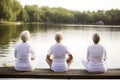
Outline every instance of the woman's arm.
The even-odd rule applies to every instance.
[[[52,61],[52,58],[51,60],[50,55],[47,55],[46,58],[47,61]]]
[[[46,61],[50,67],[51,67],[53,59],[51,58],[52,52],[52,45],[49,50],[47,55],[46,56]]]
[[[51,56],[47,54],[46,59],[46,61],[51,68],[52,62],[53,60],[49,57]]]
[[[73,57],[72,54],[68,54],[68,57],[66,61],[67,61],[68,66],[70,66],[73,61]]]
[[[32,47],[30,48],[31,54],[31,60],[34,60],[36,56],[35,57],[35,53]]]
[[[15,50],[15,55],[14,53],[15,58],[17,58],[17,54]]]
[[[104,52],[104,62],[107,58],[107,55],[105,49]]]
[[[67,60],[67,62],[71,62],[73,59],[73,58],[72,54],[69,54]]]
[[[90,60],[90,55],[88,50],[87,52],[87,56],[86,57],[89,62]]]
[[[34,60],[35,58],[35,54],[31,53],[31,60]]]
[[[16,47],[14,53],[15,58],[17,58],[17,54]]]

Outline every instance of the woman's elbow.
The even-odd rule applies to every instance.
[[[70,53],[69,58],[72,62],[73,58],[72,53],[71,55]]]
[[[46,57],[46,61],[50,60],[50,55],[47,55]]]

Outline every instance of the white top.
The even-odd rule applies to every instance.
[[[33,70],[33,64],[31,58],[35,58],[35,54],[33,50],[29,44],[27,43],[23,43],[25,42],[21,43],[15,47],[15,56],[17,60],[16,59],[15,69],[21,71],[29,71]]]
[[[94,44],[94,45],[89,46],[87,52],[87,59],[91,61],[90,62],[94,64],[94,65],[98,65],[103,63],[104,61],[105,59],[106,61],[106,52],[103,46],[102,46],[98,44]]]
[[[60,72],[68,70],[67,69],[66,56],[66,54],[70,54],[69,50],[65,47],[67,46],[64,46],[64,45],[60,43],[57,43],[52,46],[51,47],[48,53],[48,55],[53,55],[53,62],[51,67],[53,71],[54,70],[56,72]]]

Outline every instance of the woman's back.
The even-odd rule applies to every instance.
[[[104,46],[102,46],[98,44],[100,40],[100,38],[98,34],[96,34],[98,33],[94,34],[92,39],[94,43],[94,44],[88,47],[87,52],[87,58],[86,56],[87,60],[86,61],[84,60],[82,61],[84,66],[88,72],[95,73],[99,73],[108,71],[107,70],[106,61],[105,63],[106,59],[106,52],[103,47]]]
[[[90,62],[91,60],[94,64],[98,64],[103,62],[105,54],[105,50],[104,49],[101,45],[97,44],[93,45],[88,47],[88,51]]]
[[[33,60],[35,60],[35,53],[34,52],[28,43],[29,38],[30,40],[30,35],[29,31],[23,31],[20,36],[22,41],[22,43],[18,44],[15,48],[15,55],[16,61],[15,66],[15,70],[20,71],[31,71],[35,69],[35,65],[33,65]]]
[[[72,62],[73,57],[69,51],[67,49],[61,42],[63,38],[63,37],[62,33],[57,33],[55,36],[56,44],[55,44],[52,46],[50,48],[46,57],[46,60],[51,69],[52,70],[56,72],[63,72],[68,70],[68,68]],[[51,59],[51,54],[53,56]],[[68,58],[65,57],[68,56]]]
[[[53,47],[52,52],[53,56],[53,60],[65,60],[67,52],[67,49],[66,48],[63,44],[57,43],[56,44],[51,47]]]
[[[18,45],[15,50],[16,55],[17,59],[17,62],[20,63],[29,63],[31,60],[30,48],[29,44],[25,43],[22,43]]]

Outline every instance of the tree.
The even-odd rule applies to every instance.
[[[116,9],[115,10],[113,9],[106,11],[106,15],[109,15],[111,18],[111,23],[108,24],[120,24],[120,10]]]
[[[11,0],[4,1],[6,0],[0,0],[0,11],[1,9],[0,16],[0,21],[8,20],[8,22],[11,18],[12,14],[12,10],[10,4],[11,6],[12,2]]]
[[[13,16],[12,14],[11,22],[12,21],[16,21],[17,17],[21,11],[22,7],[20,3],[16,0],[11,0],[12,2],[11,8]]]
[[[91,24],[95,23],[100,20],[104,22],[106,24],[120,24],[120,10],[118,9],[113,9],[105,11],[101,10],[91,12],[89,11],[79,12],[81,11],[73,11],[65,9],[66,8],[58,7],[57,8],[55,7],[51,8],[47,6],[44,6],[40,8],[36,5],[25,5],[24,9],[19,2],[17,1],[19,0],[0,0],[0,11],[1,9],[0,16],[0,21],[22,21],[27,22],[25,21],[30,22],[37,22],[54,23],[69,23],[86,24]]]
[[[24,8],[28,14],[29,16],[29,21],[32,22],[36,22],[40,21],[40,16],[39,13],[40,15],[39,8],[37,5],[33,5],[29,6],[31,5],[26,5]]]
[[[0,21],[16,21],[16,18],[20,11],[22,6],[21,5],[17,0],[6,0],[8,1],[4,0],[0,0],[0,11],[1,9],[0,16]]]
[[[22,8],[21,11],[17,17],[17,21],[23,21],[24,22],[29,21],[29,17],[27,12],[26,12],[24,8]]]

